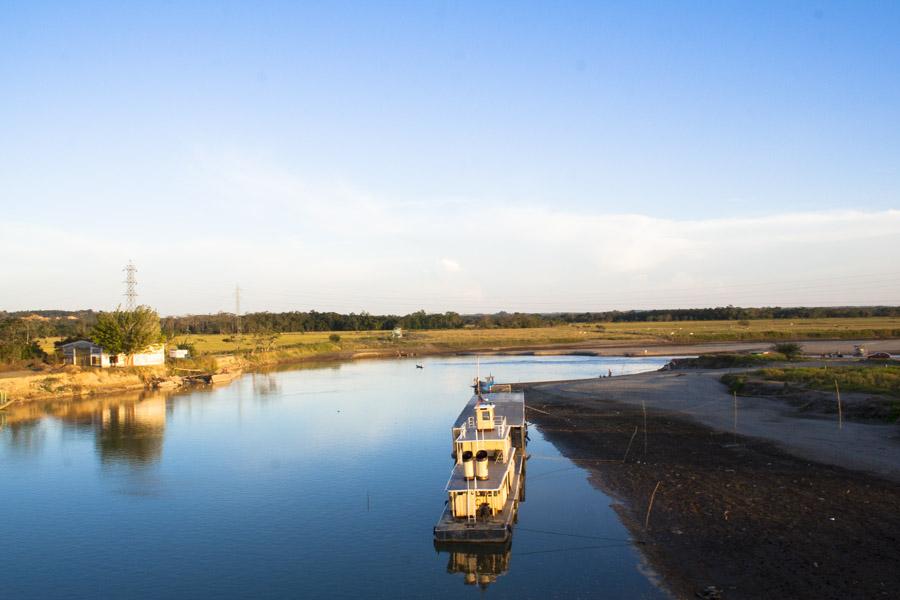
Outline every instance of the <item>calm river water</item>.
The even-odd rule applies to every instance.
[[[442,511],[450,465],[450,425],[469,397],[475,358],[435,358],[415,361],[375,360],[247,375],[227,387],[168,395],[144,394],[37,407],[24,405],[9,413],[0,434],[0,558],[3,562],[3,598],[102,598],[467,597],[482,593],[496,597],[662,598],[604,494],[589,485],[585,472],[563,457],[531,426],[526,494],[510,552],[478,557],[437,552],[432,543],[432,527]],[[505,382],[594,377],[611,369],[615,375],[659,368],[666,358],[490,357],[481,360],[481,371]],[[465,586],[465,570],[476,567],[489,586]]]

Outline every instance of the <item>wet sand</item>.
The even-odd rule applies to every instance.
[[[733,402],[724,387],[707,374],[688,376],[675,372],[530,386],[526,390],[527,416],[562,453],[589,472],[590,482],[618,501],[616,508],[647,560],[676,598],[692,598],[712,586],[725,598],[862,598],[897,597],[900,585],[900,562],[896,550],[900,537],[900,446],[895,425],[844,423],[848,437],[837,446],[825,430],[838,429],[830,418],[801,416],[787,404],[759,399],[763,407],[738,414],[738,435],[733,432]],[[658,483],[657,491],[647,520],[648,505]],[[782,439],[785,431],[795,431],[794,439]]]

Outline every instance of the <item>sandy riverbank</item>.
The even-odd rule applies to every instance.
[[[154,376],[164,374],[164,369],[150,368],[140,370],[134,369],[83,369],[67,367],[47,371],[31,372],[11,377],[0,378],[0,391],[5,392],[10,399],[19,402],[29,402],[105,394],[112,394],[146,389]]]
[[[677,597],[691,597],[712,585],[723,591],[723,598],[860,598],[893,597],[900,585],[894,548],[900,537],[900,430],[897,425],[845,422],[842,430],[829,415],[810,415],[777,400],[738,398],[738,435],[734,434],[734,400],[718,380],[723,371],[677,371],[530,386],[526,392],[529,419],[566,455],[588,471],[591,482],[617,501],[617,509],[648,561]],[[645,529],[648,504],[657,483],[658,487]]]

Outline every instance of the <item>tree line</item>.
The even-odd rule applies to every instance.
[[[713,308],[583,312],[537,313],[501,312],[490,314],[429,313],[423,310],[404,315],[376,315],[365,312],[348,314],[333,312],[303,311],[247,313],[240,316],[240,328],[243,333],[385,330],[389,331],[397,327],[410,330],[431,329],[544,327],[570,323],[595,323],[640,322],[825,318],[900,317],[900,307],[882,306],[858,307],[767,307],[753,308],[726,306]],[[102,313],[91,310],[71,311],[39,311],[0,312],[0,357],[35,353],[34,339],[44,337],[57,337],[69,339],[90,337]],[[160,319],[161,332],[168,337],[184,334],[235,334],[239,321],[233,313],[223,313],[167,316]]]
[[[587,322],[652,322],[736,320],[830,318],[900,317],[900,306],[832,307],[738,307],[730,306],[709,308],[640,310],[572,313],[560,313],[551,315],[566,323]]]
[[[900,317],[900,307],[877,306],[871,307],[775,307],[747,308],[728,306],[713,308],[587,312],[541,313],[500,312],[489,314],[430,313],[419,311],[405,315],[374,315],[366,312],[345,314],[333,312],[297,311],[276,313],[260,312],[242,315],[240,320],[242,332],[310,332],[333,331],[389,330],[399,327],[410,330],[427,329],[454,329],[469,327],[486,329],[547,327],[571,323],[649,322],[774,319]],[[231,334],[236,332],[237,320],[232,313],[164,317],[161,322],[162,330],[167,335],[190,333],[205,334]]]

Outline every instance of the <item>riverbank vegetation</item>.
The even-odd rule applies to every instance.
[[[709,354],[691,358],[673,359],[672,366],[677,369],[689,368],[708,369],[720,369],[762,366],[774,362],[780,362],[790,360],[786,355],[776,352],[771,352],[763,354],[733,353]]]
[[[256,357],[266,353],[290,351],[291,356],[324,356],[362,352],[405,354],[449,352],[463,350],[537,349],[554,346],[590,346],[691,344],[705,342],[790,342],[821,339],[900,339],[900,309],[889,307],[817,309],[742,309],[730,307],[719,309],[563,314],[544,315],[511,313],[488,315],[430,314],[420,311],[402,317],[309,312],[242,314],[240,326],[232,313],[160,318],[160,331],[170,347],[186,348],[194,355],[233,353]],[[116,334],[104,337],[108,317],[96,312],[37,311],[30,313],[0,313],[0,371],[59,362],[54,346],[64,340],[93,338],[116,341]],[[706,320],[724,314],[743,316],[769,314],[771,319]],[[816,318],[786,317],[808,313],[845,316]],[[586,320],[569,322],[576,317]]]
[[[763,379],[786,382],[824,391],[834,391],[836,381],[841,391],[890,395],[900,398],[900,365],[877,364],[858,367],[850,366],[843,367],[799,368],[786,369],[770,368],[760,370],[757,375]]]
[[[827,392],[834,392],[836,383],[840,391],[887,395],[900,399],[900,365],[883,363],[874,365],[856,366],[777,368],[765,368],[749,373],[724,375],[721,380],[733,391],[740,393],[749,380],[759,380],[771,382],[779,382]]]

